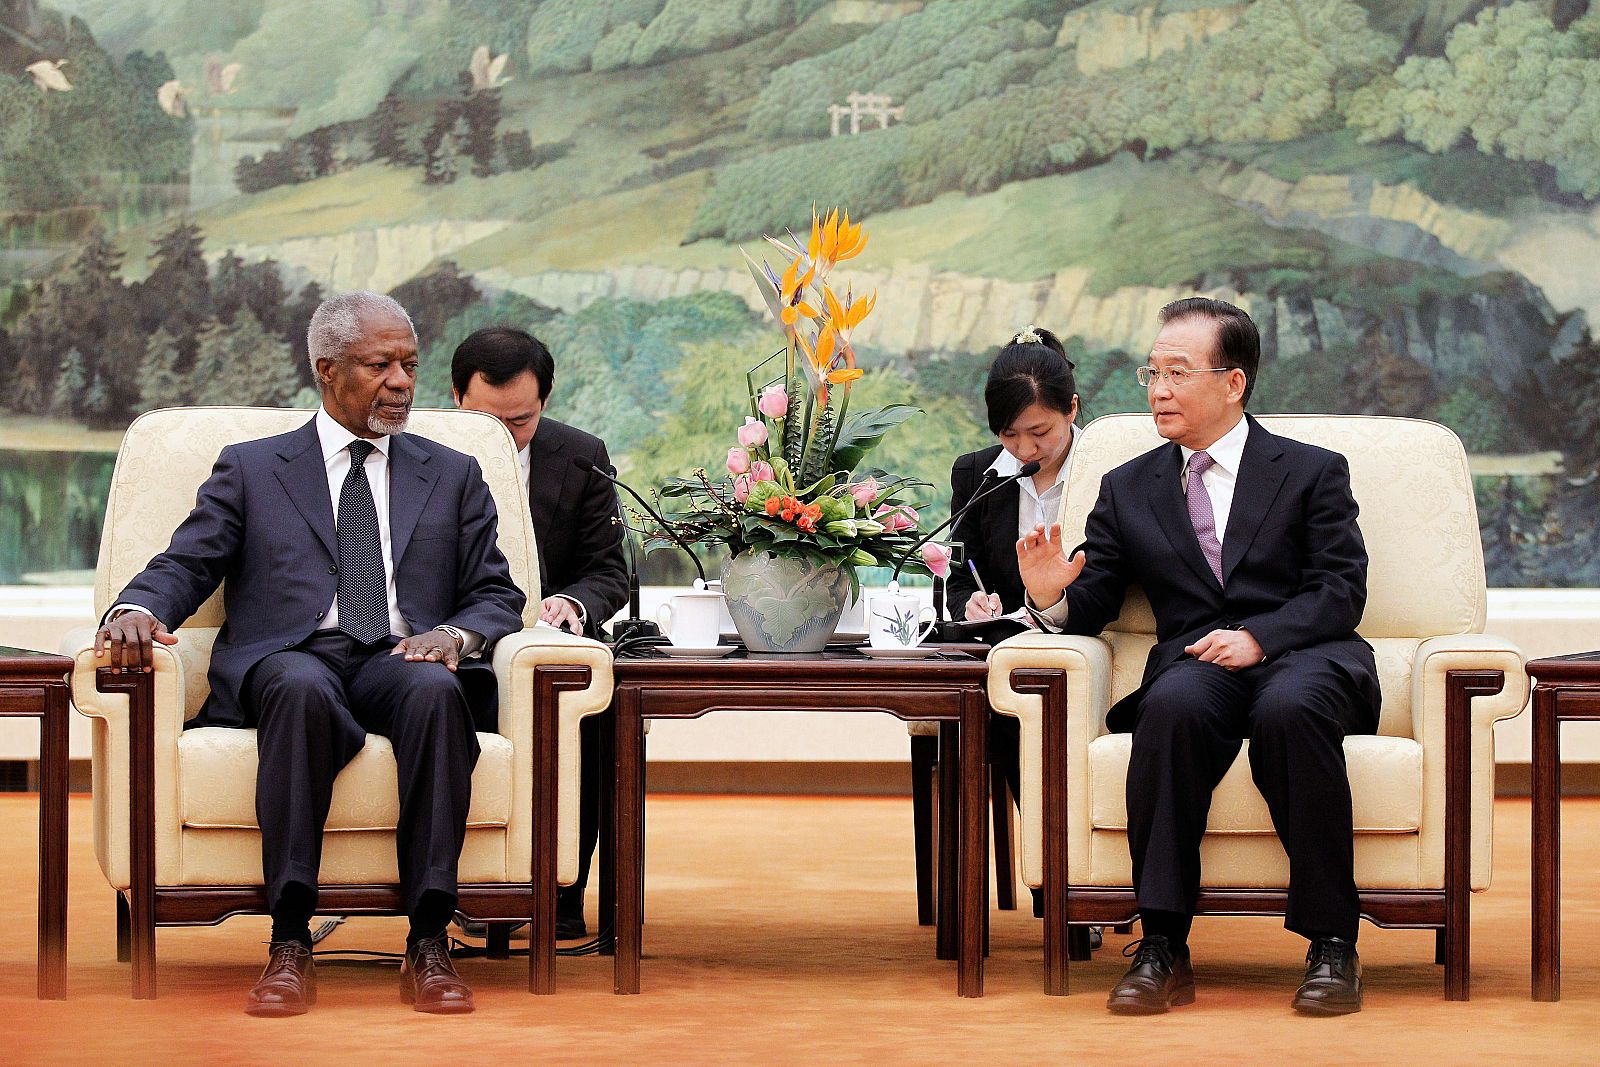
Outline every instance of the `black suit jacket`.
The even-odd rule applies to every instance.
[[[610,482],[573,464],[576,457],[605,470],[611,465],[602,439],[550,418],[542,418],[530,444],[530,505],[540,563],[541,585],[544,597],[562,593],[585,606],[587,636],[601,637],[601,627],[627,602],[628,583],[622,548],[623,529],[614,522],[616,491]]]
[[[1131,729],[1143,688],[1184,655],[1183,648],[1215,628],[1248,629],[1269,660],[1293,652],[1316,653],[1348,673],[1356,692],[1376,711],[1379,696],[1373,649],[1355,633],[1365,605],[1367,557],[1357,522],[1357,506],[1350,490],[1348,464],[1341,454],[1272,434],[1251,419],[1223,544],[1221,584],[1205,562],[1187,512],[1180,446],[1167,443],[1105,474],[1085,531],[1086,569],[1066,592],[1068,603],[1067,633],[1097,634],[1118,616],[1128,586],[1139,585],[1151,601],[1158,639],[1148,658],[1141,689],[1117,704],[1107,721],[1112,730]]]
[[[337,554],[333,505],[314,419],[291,433],[226,447],[198,494],[196,507],[174,533],[171,543],[112,602],[139,605],[175,630],[224,582],[225,622],[212,649],[208,674],[211,691],[195,725],[240,726],[247,722],[240,695],[249,670],[270,653],[298,645],[316,629],[335,597]],[[497,517],[493,501],[476,460],[425,438],[395,434],[389,452],[389,520],[399,612],[415,634],[446,624],[478,632],[489,646],[520,627],[525,595],[515,586],[497,543]],[[462,675],[481,729],[494,728],[496,689],[487,656],[463,661]]]
[[[955,539],[963,544],[967,558],[974,561],[988,591],[1002,597],[1002,615],[1023,607],[1025,592],[1017,563],[1016,550],[1021,488],[1016,482],[987,495],[955,528]],[[952,502],[951,513],[955,514],[970,501],[982,479],[983,472],[995,462],[1003,449],[997,444],[986,449],[960,456],[953,465],[951,473]],[[965,618],[966,604],[978,587],[965,565],[952,568],[946,583],[946,604],[950,616],[958,621]]]

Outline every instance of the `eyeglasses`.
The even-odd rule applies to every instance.
[[[1135,373],[1140,386],[1148,388],[1158,380],[1165,379],[1172,389],[1180,389],[1193,381],[1196,375],[1208,373],[1225,373],[1236,368],[1208,368],[1192,369],[1179,366],[1162,369],[1146,365],[1136,368]]]

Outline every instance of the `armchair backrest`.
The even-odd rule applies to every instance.
[[[300,427],[315,414],[309,410],[233,407],[166,408],[141,415],[129,428],[120,447],[111,482],[96,571],[95,606],[97,617],[111,606],[111,598],[169,544],[172,533],[194,507],[197,493],[225,445],[278,435]],[[520,477],[512,438],[499,421],[485,414],[453,410],[415,410],[407,431],[473,456],[481,466],[499,513],[498,545],[509,563],[512,580],[528,594],[523,623],[531,628],[538,620],[541,598],[537,558],[526,487]],[[216,627],[224,622],[220,589],[189,619],[187,626]]]
[[[1485,572],[1474,495],[1464,449],[1455,434],[1443,425],[1414,419],[1352,415],[1269,415],[1256,418],[1270,432],[1338,451],[1347,458],[1369,560],[1367,605],[1358,631],[1369,640],[1428,637],[1483,632],[1486,618]],[[1109,415],[1095,420],[1079,436],[1070,454],[1067,484],[1062,500],[1063,544],[1075,547],[1081,540],[1104,473],[1162,443],[1149,413]],[[1108,629],[1114,644],[1147,647],[1156,627],[1146,598],[1132,590],[1119,617]],[[1117,666],[1136,671],[1143,663]]]

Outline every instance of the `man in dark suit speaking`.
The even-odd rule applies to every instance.
[[[606,639],[601,627],[627,602],[628,584],[622,550],[623,530],[615,521],[615,491],[611,483],[586,468],[608,469],[610,462],[602,439],[543,415],[554,385],[554,362],[546,345],[524,331],[508,327],[489,327],[473,332],[456,347],[451,368],[454,399],[459,406],[499,417],[513,437],[523,480],[527,484],[544,594],[541,620],[596,639]],[[600,716],[589,716],[580,725],[582,764],[580,779],[580,862],[577,882],[558,891],[556,934],[561,941],[585,937],[584,896],[592,857],[598,838],[600,774]]]
[[[1248,738],[1251,769],[1290,862],[1286,927],[1310,939],[1306,975],[1291,1003],[1307,1014],[1343,1014],[1360,1010],[1362,993],[1356,948],[1359,907],[1353,872],[1352,806],[1342,744],[1346,734],[1375,732],[1380,696],[1373,651],[1355,632],[1365,604],[1367,561],[1345,459],[1337,453],[1270,434],[1244,412],[1260,363],[1257,328],[1242,310],[1220,301],[1192,297],[1166,306],[1147,365],[1138,369],[1160,434],[1170,442],[1107,473],[1086,524],[1085,541],[1069,558],[1059,542],[1059,526],[1038,527],[1018,541],[1019,570],[1042,627],[1093,635],[1117,617],[1129,585],[1142,587],[1154,612],[1158,634],[1139,689],[1110,710],[1108,727],[1133,733],[1127,784],[1128,838],[1143,932],[1132,965],[1107,1002],[1112,1012],[1149,1015],[1195,999],[1187,940],[1200,882],[1200,850],[1212,794]]]
[[[358,291],[329,299],[316,310],[308,330],[309,355],[323,398],[317,416],[290,434],[226,447],[169,547],[122,591],[96,639],[96,654],[115,666],[150,664],[153,641],[172,644],[174,631],[224,581],[226,619],[209,660],[210,696],[193,725],[255,727],[259,753],[256,804],[272,929],[268,965],[249,994],[245,1011],[258,1016],[301,1015],[316,999],[308,918],[315,912],[322,836],[337,773],[361,751],[368,731],[389,737],[397,761],[400,809],[396,835],[402,893],[411,924],[401,981],[402,998],[421,1012],[471,1012],[473,994],[452,968],[444,932],[454,909],[479,728],[494,728],[496,685],[485,652],[501,637],[520,629],[525,596],[513,583],[497,544],[496,509],[475,459],[406,433],[417,367],[416,335],[402,306],[384,295]]]

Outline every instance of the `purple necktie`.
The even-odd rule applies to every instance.
[[[1222,579],[1222,558],[1220,541],[1217,534],[1212,503],[1200,476],[1216,462],[1205,450],[1192,453],[1188,464],[1187,503],[1189,515],[1201,550],[1212,572],[1221,585]]]

